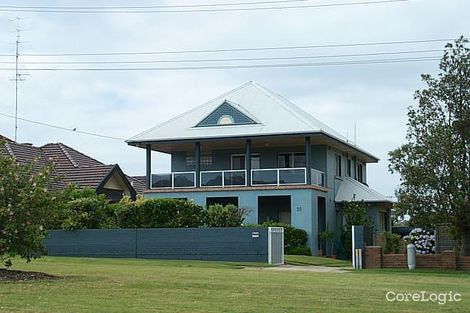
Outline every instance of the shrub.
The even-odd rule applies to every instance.
[[[206,227],[237,227],[241,226],[244,220],[243,213],[244,215],[243,209],[238,208],[234,205],[230,204],[225,206],[218,204],[208,206],[206,213]]]
[[[293,227],[287,224],[277,222],[267,221],[260,225],[264,227],[284,227],[284,236],[285,254],[299,254],[300,251],[304,252],[303,254],[307,255],[311,255],[310,250],[307,245],[308,237],[307,231]]]
[[[403,240],[400,235],[391,233],[389,232],[385,232],[383,233],[382,233],[384,240],[383,248],[384,254],[395,254],[399,253],[402,249],[403,244]]]
[[[435,236],[430,232],[425,230],[421,228],[414,228],[409,234],[409,235],[404,237],[404,239],[415,245],[417,254],[431,254],[435,253]]]
[[[145,200],[127,203],[121,202],[119,206],[116,206],[116,213],[118,221],[118,225],[123,228],[163,228],[186,227],[200,227],[204,225],[205,217],[204,209],[200,206],[188,201],[173,199],[147,199]]]
[[[309,247],[305,246],[294,246],[296,247],[291,247],[286,254],[293,255],[311,255],[311,251]]]
[[[10,258],[18,255],[28,261],[41,255],[44,251],[43,243],[44,233],[44,223],[48,218],[48,209],[50,202],[50,196],[47,192],[47,185],[50,169],[46,168],[39,169],[38,164],[34,163],[23,165],[17,163],[14,159],[6,157],[0,152],[0,263],[7,267],[12,265]],[[4,144],[0,141],[0,150]]]
[[[51,218],[46,224],[47,229],[64,229],[68,230],[77,229],[88,229],[111,228],[117,227],[117,220],[114,211],[113,205],[109,203],[105,195],[97,195],[95,191],[91,189],[79,189],[74,186],[67,186],[62,192],[54,193],[54,204],[51,209]]]

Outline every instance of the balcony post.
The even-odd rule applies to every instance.
[[[251,145],[251,140],[249,139],[246,140],[245,151],[245,159],[246,179],[246,184],[247,186],[251,186]]]
[[[146,189],[151,189],[151,145],[147,144],[146,147]]]
[[[196,188],[199,188],[200,186],[200,157],[201,151],[200,146],[200,142],[196,142],[195,145],[195,164],[196,182]]]
[[[312,181],[311,172],[312,164],[312,156],[311,141],[310,136],[306,136],[308,137],[305,137],[305,143],[306,167],[306,183],[309,185],[311,185]]]

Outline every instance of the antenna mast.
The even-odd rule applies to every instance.
[[[357,145],[357,135],[356,126],[356,122],[354,122],[354,145]]]
[[[17,17],[16,18],[16,41],[15,62],[15,79],[14,77],[15,85],[15,126],[14,139],[16,143],[18,139],[18,82],[20,81],[24,81],[24,79],[20,77],[23,75],[19,73],[18,63],[19,61],[19,42],[21,29],[20,28],[20,22],[21,18]]]

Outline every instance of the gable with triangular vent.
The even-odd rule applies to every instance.
[[[233,105],[226,100],[213,111],[200,122],[195,126],[198,127],[221,126],[238,125],[242,125],[257,124],[257,122],[253,119],[246,115],[248,114],[243,113]]]

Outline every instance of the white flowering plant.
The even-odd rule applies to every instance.
[[[415,245],[417,254],[434,254],[436,246],[435,245],[435,236],[431,232],[421,228],[414,228],[409,234],[409,235],[404,237],[404,239],[411,243]]]

